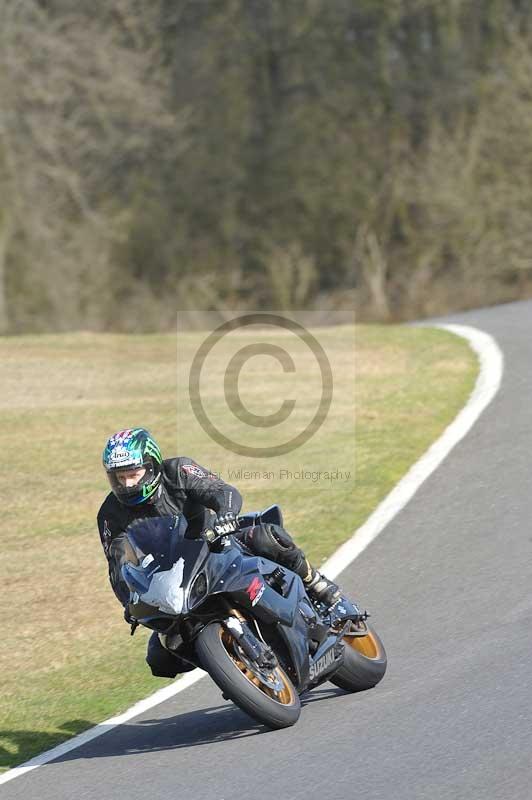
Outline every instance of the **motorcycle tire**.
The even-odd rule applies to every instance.
[[[280,687],[278,692],[269,685],[266,677],[262,678],[259,667],[255,670],[239,658],[238,648],[232,635],[220,623],[214,622],[207,625],[201,632],[196,641],[196,653],[204,670],[207,671],[226,697],[230,699],[245,712],[258,721],[273,729],[285,728],[295,724],[300,715],[301,707],[298,693],[289,678],[281,667],[277,666],[271,674],[271,679]]]
[[[386,672],[387,664],[387,657],[383,644],[376,632],[367,624],[363,623],[367,633],[363,635],[344,635],[343,640],[345,650],[343,665],[328,679],[335,685],[349,692],[355,692],[364,691],[373,687],[380,682]]]

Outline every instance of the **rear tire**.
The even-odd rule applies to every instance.
[[[343,640],[345,651],[343,665],[328,679],[335,685],[347,691],[354,692],[364,691],[374,687],[384,676],[387,666],[387,657],[383,644],[376,632],[367,623],[362,623],[367,631],[366,635],[358,636],[344,635]]]
[[[278,666],[270,674],[271,680],[261,674],[260,669],[241,660],[236,640],[220,623],[214,622],[206,626],[199,635],[196,641],[196,652],[203,668],[208,672],[223,694],[253,718],[273,729],[278,729],[291,726],[298,720],[301,708],[299,697],[294,686],[282,668]]]

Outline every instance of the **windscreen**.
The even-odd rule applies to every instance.
[[[183,515],[163,517],[155,517],[138,520],[134,522],[127,528],[126,533],[127,538],[133,547],[140,563],[148,556],[152,556],[161,570],[167,570],[171,568],[178,556],[177,552],[183,543],[187,525]]]
[[[185,539],[186,521],[183,516],[150,518],[135,522],[127,529],[126,534],[138,560],[138,566],[131,563],[125,564],[122,569],[122,574],[131,591],[136,592],[143,602],[156,607],[165,613],[180,614],[183,609],[184,593],[198,562],[202,550],[208,552],[203,540]]]

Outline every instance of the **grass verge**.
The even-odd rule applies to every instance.
[[[130,640],[120,608],[107,584],[106,565],[95,527],[95,514],[108,488],[99,462],[104,441],[115,430],[139,424],[151,429],[167,456],[181,452],[216,470],[240,487],[248,510],[277,501],[284,508],[286,525],[314,562],[318,564],[348,538],[463,406],[475,382],[477,362],[464,341],[438,330],[395,327],[357,326],[353,362],[352,328],[329,328],[318,333],[331,361],[335,382],[335,401],[324,426],[303,448],[268,462],[252,465],[240,456],[220,450],[197,425],[181,394],[185,382],[176,361],[176,344],[174,335],[132,336],[80,334],[0,339],[0,415],[6,459],[4,481],[12,488],[3,507],[3,562],[9,566],[3,578],[3,596],[11,609],[5,614],[0,659],[4,690],[0,702],[0,770],[7,769],[122,710],[168,682],[153,679],[143,661],[147,635],[142,629]],[[252,382],[254,394],[272,398],[272,409],[276,408],[276,377],[258,366]],[[283,477],[283,471],[295,474],[303,468],[349,474],[346,480]],[[219,408],[223,374],[214,367],[209,374],[207,390],[214,412]],[[311,381],[303,375],[294,387],[303,403],[312,393]],[[183,338],[184,350],[192,355],[201,338],[192,332]]]

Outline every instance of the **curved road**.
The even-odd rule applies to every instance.
[[[494,335],[505,356],[505,372],[500,392],[469,433],[425,483],[410,503],[340,577],[345,589],[367,602],[389,653],[389,672],[380,686],[362,695],[347,695],[327,683],[308,696],[298,725],[280,732],[268,732],[222,698],[218,689],[207,678],[143,715],[72,752],[0,787],[1,799],[80,800],[191,798],[195,800],[227,800],[236,796],[273,797],[277,800],[349,800],[360,797],[366,800],[530,800],[532,793],[532,590],[531,578],[532,546],[532,301],[456,315],[444,320],[475,326]]]

